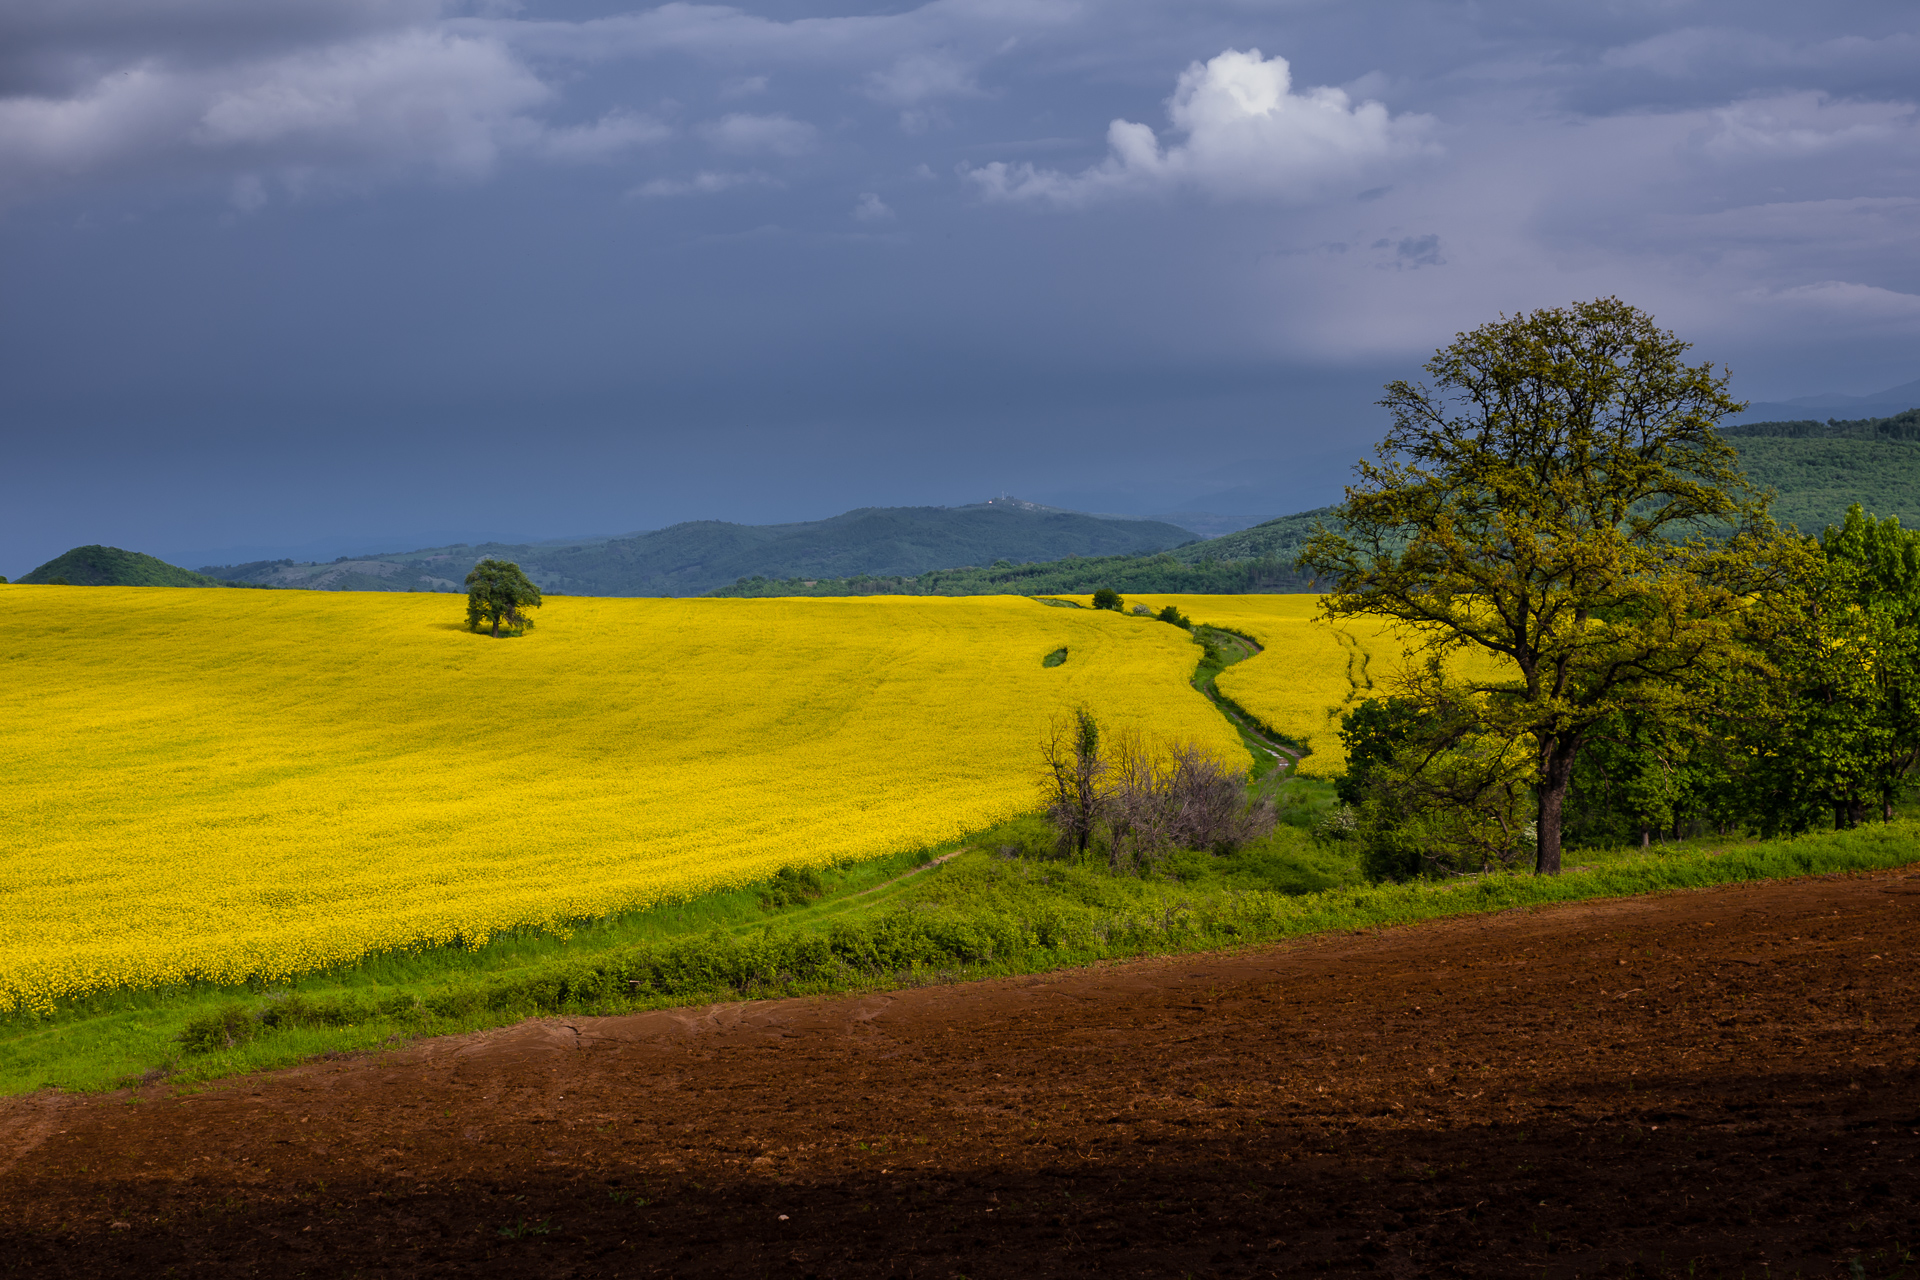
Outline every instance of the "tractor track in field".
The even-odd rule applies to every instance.
[[[850,901],[883,891],[972,850],[974,846],[968,845],[938,856],[895,877],[876,885],[836,900],[836,902]]]

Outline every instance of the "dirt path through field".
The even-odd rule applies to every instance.
[[[1275,741],[1251,719],[1236,708],[1217,690],[1218,673],[1201,681],[1196,680],[1196,686],[1246,739],[1273,758],[1283,777],[1287,771],[1298,766],[1302,750]],[[1225,637],[1230,644],[1241,652],[1241,661],[1264,652],[1264,647],[1248,637],[1203,624],[1200,629]]]
[[[938,866],[971,850],[973,846],[964,846],[936,857],[899,875],[872,887],[848,896],[847,901],[877,893],[896,886],[906,880]]]
[[[1891,1251],[1920,1244],[1920,1003],[1914,985],[1920,878],[1909,871],[1575,905],[1249,950],[851,999],[778,1001],[524,1026],[233,1082],[196,1095],[36,1096],[0,1104],[1,1270],[20,1275],[340,1275],[1245,1276],[1377,1271],[1390,1275],[1906,1275]]]

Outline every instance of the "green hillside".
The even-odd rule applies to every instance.
[[[864,508],[823,521],[758,526],[704,520],[626,537],[439,548],[323,564],[278,561],[204,568],[202,574],[308,589],[459,591],[467,569],[484,555],[516,560],[545,590],[597,595],[658,595],[1079,594],[1107,586],[1124,593],[1310,592],[1315,584],[1296,570],[1294,562],[1315,525],[1332,517],[1332,506],[1286,515],[1215,539],[1199,540],[1177,526],[1153,521],[1105,518],[1004,500],[954,508]],[[1840,521],[1855,500],[1876,516],[1896,515],[1920,525],[1920,409],[1885,418],[1741,424],[1724,429],[1752,480],[1776,491],[1776,517],[1811,534]]]
[[[1271,558],[1240,561],[1212,560],[1190,563],[1183,559],[1190,547],[1148,556],[1070,557],[1053,562],[1014,564],[1004,560],[985,568],[968,566],[911,576],[858,576],[828,579],[780,579],[757,575],[707,593],[727,597],[782,596],[913,595],[1053,595],[1086,594],[1105,586],[1126,593],[1238,594],[1252,592],[1301,592],[1313,589],[1294,569],[1290,560]]]
[[[1084,594],[1105,586],[1124,593],[1180,593],[1305,592],[1316,585],[1294,568],[1296,558],[1315,525],[1333,518],[1334,508],[1324,507],[1277,518],[1225,536],[1192,542],[1152,556],[1120,556],[937,571],[913,576],[865,576],[808,581],[762,574],[711,593],[732,596],[910,594]],[[1847,506],[1857,501],[1875,516],[1900,515],[1908,525],[1920,525],[1920,409],[1885,418],[1827,422],[1807,421],[1745,424],[1724,430],[1751,479],[1776,491],[1774,511],[1778,520],[1811,534],[1844,521]]]
[[[231,585],[226,581],[177,567],[152,556],[97,544],[77,547],[31,571],[17,580],[23,584],[46,584],[58,582],[78,586],[115,585],[127,586],[222,587]]]
[[[864,508],[821,521],[759,526],[698,520],[639,535],[526,544],[443,547],[318,565],[278,561],[206,568],[201,572],[291,587],[337,590],[459,590],[469,567],[484,556],[517,561],[543,590],[585,595],[630,596],[694,596],[755,575],[799,582],[866,577],[911,577],[956,566],[1147,554],[1193,540],[1191,532],[1163,522],[1100,517],[1008,500],[957,507]]]
[[[1245,561],[1269,559],[1292,566],[1316,526],[1333,518],[1335,511],[1331,506],[1279,517],[1233,533],[1178,549],[1175,554],[1185,562],[1197,564],[1207,561]]]
[[[1739,424],[1722,428],[1722,435],[1730,439],[1753,437],[1816,439],[1843,439],[1920,441],[1920,407],[1885,417],[1844,420],[1786,420]]]
[[[1776,489],[1775,518],[1811,534],[1843,521],[1847,507],[1857,501],[1874,516],[1899,515],[1907,526],[1920,525],[1920,409],[1884,418],[1821,422],[1808,420],[1746,424],[1727,428],[1722,432],[1738,450],[1743,468],[1755,483]]]
[[[915,576],[869,575],[813,580],[758,574],[709,593],[718,596],[846,595],[894,594],[957,595],[996,594],[1049,595],[1085,594],[1106,586],[1124,593],[1236,594],[1254,592],[1306,592],[1314,589],[1312,581],[1297,570],[1294,562],[1314,525],[1332,516],[1332,508],[1320,508],[1279,518],[1219,538],[1195,541],[1149,556],[1072,557],[1044,563],[999,562],[989,566],[934,570]]]

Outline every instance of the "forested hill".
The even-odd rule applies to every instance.
[[[718,595],[1003,594],[1084,594],[1105,586],[1124,593],[1181,593],[1304,592],[1318,588],[1293,565],[1316,524],[1333,522],[1334,507],[1323,507],[1274,519],[1215,539],[1192,542],[1153,556],[1125,556],[953,569],[912,576],[871,576],[807,581],[766,574],[713,592]],[[1897,514],[1908,527],[1920,525],[1920,409],[1889,417],[1846,421],[1795,421],[1746,424],[1723,429],[1751,479],[1776,491],[1775,516],[1811,535],[1844,521],[1847,508],[1856,501],[1878,518]]]
[[[1816,534],[1829,525],[1843,523],[1848,506],[1857,501],[1875,517],[1898,515],[1909,528],[1920,524],[1920,408],[1887,417],[1852,420],[1802,420],[1746,424],[1724,428],[1723,435],[1738,449],[1743,469],[1755,483],[1776,490],[1774,514],[1782,524],[1795,524],[1803,533]]]
[[[64,584],[78,586],[114,585],[129,586],[222,587],[233,584],[175,566],[150,555],[96,544],[74,548],[17,579],[22,584]]]
[[[206,568],[201,572],[282,586],[340,590],[457,590],[471,564],[487,556],[516,561],[546,591],[605,596],[696,595],[753,575],[802,581],[870,576],[914,576],[959,565],[1138,555],[1193,541],[1192,532],[1164,522],[1100,517],[1010,499],[957,507],[863,508],[821,521],[759,526],[702,520],[626,537],[436,548],[315,564],[276,561]]]
[[[1106,587],[1125,593],[1237,594],[1251,592],[1308,592],[1316,587],[1295,568],[1295,559],[1315,525],[1333,515],[1329,507],[1281,517],[1219,538],[1191,542],[1154,555],[1062,559],[1047,563],[1003,563],[931,571],[915,576],[863,575],[843,578],[808,580],[761,574],[711,592],[720,596],[919,594],[956,595],[995,594],[1049,595],[1082,594]]]
[[[1920,407],[1898,414],[1879,418],[1773,421],[1735,425],[1723,428],[1721,434],[1728,439],[1765,438],[1887,440],[1920,442]]]
[[[20,580],[215,587],[224,579],[308,589],[458,591],[470,565],[489,555],[519,562],[545,590],[592,595],[1070,594],[1106,587],[1134,593],[1223,593],[1314,590],[1293,564],[1315,524],[1332,519],[1331,506],[1293,514],[1214,539],[1197,540],[1186,530],[1163,522],[1108,518],[1003,500],[960,507],[861,508],[827,520],[759,526],[700,520],[634,536],[438,548],[314,564],[286,560],[204,568],[196,574],[148,556],[99,546],[77,548]],[[1723,429],[1753,481],[1776,491],[1775,516],[1810,535],[1842,520],[1855,501],[1876,517],[1899,515],[1908,526],[1920,525],[1920,408],[1883,418],[1753,423]]]
[[[1179,548],[1175,553],[1183,561],[1195,564],[1213,561],[1236,561],[1275,560],[1291,566],[1316,526],[1334,520],[1335,508],[1328,506],[1276,518],[1227,535]]]

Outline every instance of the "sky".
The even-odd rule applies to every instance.
[[[1920,375],[1920,6],[1763,0],[1283,0],[956,0],[633,7],[594,0],[10,0],[0,8],[0,574],[17,575],[74,545],[101,541],[194,565],[274,555],[322,558],[465,539],[619,533],[701,518],[759,523],[823,517],[855,506],[966,503],[1002,493],[1094,511],[1282,513],[1328,503],[1384,428],[1380,384],[1409,376],[1455,333],[1518,311],[1614,294],[1652,313],[1752,400],[1877,391]]]

